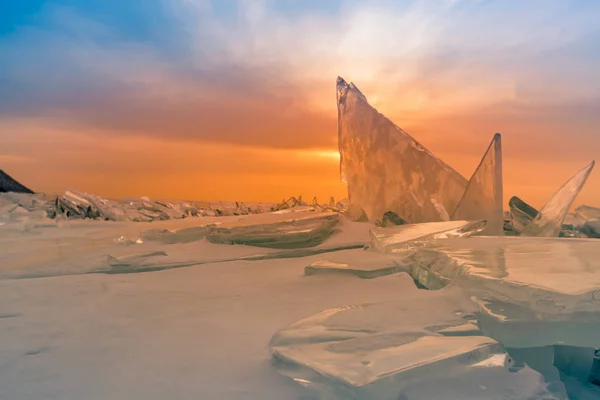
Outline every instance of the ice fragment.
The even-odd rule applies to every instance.
[[[452,220],[476,220],[485,219],[487,223],[486,227],[477,234],[491,236],[503,236],[504,232],[503,213],[503,206],[502,158],[501,135],[497,133],[493,139],[476,170],[467,185],[465,192],[452,216]]]
[[[316,261],[305,267],[305,276],[321,274],[345,274],[354,275],[366,279],[371,279],[400,272],[407,271],[407,266],[400,259],[361,250],[352,250],[354,251],[339,252],[331,255],[329,258]]]
[[[400,253],[412,249],[427,245],[429,241],[453,237],[467,237],[481,231],[486,225],[486,221],[482,220],[480,221],[457,221],[435,222],[416,224],[411,224],[385,228],[374,228],[370,231],[371,237],[370,244],[373,250],[383,253]]]
[[[545,206],[540,211],[536,218],[530,223],[525,228],[521,234],[524,236],[536,236],[555,237],[559,236],[562,225],[569,210],[584,185],[594,166],[594,161],[592,161],[564,184],[551,198]]]

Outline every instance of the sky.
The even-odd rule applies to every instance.
[[[540,208],[562,183],[593,159],[600,160],[600,2],[592,0],[409,0],[387,1],[331,0],[26,0],[0,1],[0,168],[34,190],[55,193],[70,188],[107,197],[148,196],[158,198],[213,200],[274,201],[302,194],[306,200],[316,196],[323,202],[348,196],[346,187],[339,179],[335,82],[338,75],[356,84],[374,106],[465,177],[470,177],[496,131],[503,134],[504,189],[506,202],[513,194]],[[600,205],[600,169],[592,173],[576,204]]]

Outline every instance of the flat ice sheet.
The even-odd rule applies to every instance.
[[[480,330],[470,322],[470,304],[457,287],[436,292],[418,291],[414,289],[404,291],[402,300],[361,306],[340,307],[327,310],[297,322],[276,333],[270,343],[277,367],[280,372],[328,399],[379,399],[392,400],[409,398],[421,400],[448,399],[445,387],[449,381],[462,382],[453,389],[454,395],[465,394],[461,398],[501,399],[510,398],[528,398],[567,399],[563,392],[556,396],[546,392],[541,376],[532,370],[524,369],[511,373],[512,362],[498,342],[482,335]],[[402,274],[396,276],[401,280],[405,279]],[[488,391],[487,385],[496,387]]]
[[[305,275],[309,276],[312,275],[332,273],[338,273],[351,274],[363,278],[369,279],[401,272],[405,272],[409,270],[406,259],[380,254],[362,249],[356,249],[326,254],[318,260],[312,263],[305,268]]]
[[[0,281],[0,399],[92,400],[121,399],[162,400],[166,399],[291,400],[312,400],[302,387],[282,377],[272,368],[271,357],[267,344],[275,331],[299,319],[342,304],[365,303],[397,299],[399,291],[416,290],[410,278],[399,280],[394,276],[371,280],[361,280],[343,276],[317,276],[306,280],[302,273],[307,262],[315,261],[317,256],[301,259],[269,260],[252,263],[241,261],[157,272],[126,275],[82,275]]]
[[[418,277],[419,273],[425,273],[460,284],[469,290],[478,291],[485,291],[487,296],[496,295],[530,304],[534,309],[539,307],[547,312],[590,311],[600,310],[600,247],[596,239],[574,239],[515,237],[472,237],[461,239],[448,239],[437,241],[430,246],[430,250],[423,250],[414,256],[413,276]]]
[[[263,257],[293,257],[345,248],[360,247],[368,242],[371,224],[352,223],[342,217],[336,228],[336,232],[321,244],[310,249],[278,250],[237,245],[212,244],[202,238],[198,231],[209,225],[226,226],[269,224],[300,218],[312,218],[332,213],[317,213],[308,211],[302,212],[225,217],[203,217],[180,220],[157,221],[150,223],[89,221],[58,221],[50,220],[8,223],[0,227],[0,278],[19,278],[106,272],[119,273],[109,263],[109,257],[126,258],[140,254],[149,254],[161,251],[167,255],[153,258],[154,265],[147,263],[135,270],[172,268],[245,258],[258,260]],[[153,232],[156,240],[147,240],[148,232]]]

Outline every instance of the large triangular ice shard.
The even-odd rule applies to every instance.
[[[487,221],[487,224],[483,231],[478,234],[482,235],[493,236],[503,236],[503,209],[502,205],[503,197],[502,164],[502,158],[501,135],[498,133],[494,135],[493,139],[476,170],[470,180],[457,208],[452,216],[452,220],[478,220],[483,219]]]
[[[559,236],[562,225],[571,206],[583,187],[595,164],[593,160],[592,162],[583,168],[563,185],[551,198],[548,202],[539,212],[536,218],[526,226],[521,235],[526,236],[555,237]]]
[[[352,84],[338,78],[337,84],[339,144],[342,181],[347,182],[350,202],[359,206],[364,210],[370,219],[381,219],[384,213],[393,211],[409,223],[432,222],[443,221],[454,211],[467,186],[466,179],[431,153],[413,138],[372,107],[361,92]]]

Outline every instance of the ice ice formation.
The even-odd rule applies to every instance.
[[[333,234],[334,228],[339,221],[339,214],[331,213],[322,213],[302,218],[295,218],[285,221],[272,224],[250,225],[243,225],[236,223],[229,226],[224,224],[213,228],[207,237],[211,243],[230,244],[242,244],[261,247],[278,248],[299,248],[316,246]]]
[[[413,138],[368,104],[364,95],[352,84],[338,78],[337,85],[340,164],[342,179],[347,182],[350,202],[361,207],[371,220],[380,220],[385,212],[393,211],[409,223],[443,221],[445,214],[450,215],[456,208],[467,185],[466,179],[426,149]]]
[[[468,183],[464,193],[456,209],[452,215],[452,220],[479,220],[483,219],[487,221],[486,227],[477,234],[491,236],[504,236],[503,209],[502,155],[501,134],[496,134],[484,155],[479,165]]]
[[[547,392],[540,374],[526,367],[509,372],[514,365],[501,344],[485,335],[470,319],[472,310],[465,297],[457,290],[441,292],[404,293],[404,301],[329,309],[293,324],[275,334],[270,343],[276,367],[281,373],[328,399],[446,399],[450,398],[473,399],[501,399],[510,394],[523,399],[539,394],[555,399],[566,399],[566,395],[555,397]],[[486,386],[491,384],[494,388],[489,390]]]
[[[540,211],[535,219],[525,227],[521,235],[526,236],[536,236],[555,237],[559,236],[562,225],[569,210],[584,185],[594,166],[594,161],[583,168],[571,178],[557,191]]]
[[[371,238],[370,245],[372,249],[381,253],[399,253],[426,245],[431,241],[447,238],[456,237],[466,237],[482,231],[486,225],[485,219],[478,221],[452,221],[402,225],[394,227],[380,228],[373,228],[371,231]]]
[[[0,169],[0,193],[6,192],[25,193],[33,194],[34,192],[20,183],[18,182],[6,173]]]
[[[594,360],[594,349],[600,348],[600,267],[599,249],[595,240],[521,237],[470,237],[437,240],[403,256],[409,258],[408,271],[418,285],[426,289],[422,301],[405,292],[402,301],[375,305],[343,307],[326,311],[298,322],[275,334],[270,345],[278,370],[305,386],[334,399],[405,399],[450,398],[446,386],[455,379],[464,384],[475,381],[494,382],[498,387],[489,392],[475,392],[463,386],[456,388],[455,398],[538,398],[569,399],[570,393],[578,392],[577,399],[594,399],[600,391],[590,384],[600,372]],[[474,348],[487,337],[502,344],[497,351],[478,353]],[[473,360],[473,364],[453,363],[457,360]],[[501,390],[520,387],[509,395]],[[494,366],[498,369],[479,369],[474,366]],[[437,355],[429,360],[428,351],[433,349]],[[470,305],[455,303],[470,299]]]
[[[518,237],[488,238],[481,237],[449,239],[430,244],[427,249],[421,249],[414,255],[411,275],[424,286],[430,288],[438,288],[452,282],[461,285],[468,291],[488,299],[507,300],[544,314],[562,314],[578,312],[600,312],[600,262],[598,241],[591,239],[573,239]]]
[[[509,201],[510,214],[511,218],[512,229],[517,233],[521,233],[524,229],[540,212],[519,198],[514,195]]]
[[[366,251],[362,250],[351,250],[332,254],[326,258],[318,260],[312,263],[305,268],[305,276],[327,274],[345,274],[354,275],[366,279],[370,279],[393,274],[409,269],[403,259]]]
[[[600,219],[600,208],[583,205],[578,207],[575,210],[576,215],[577,215],[586,220],[593,219]]]

